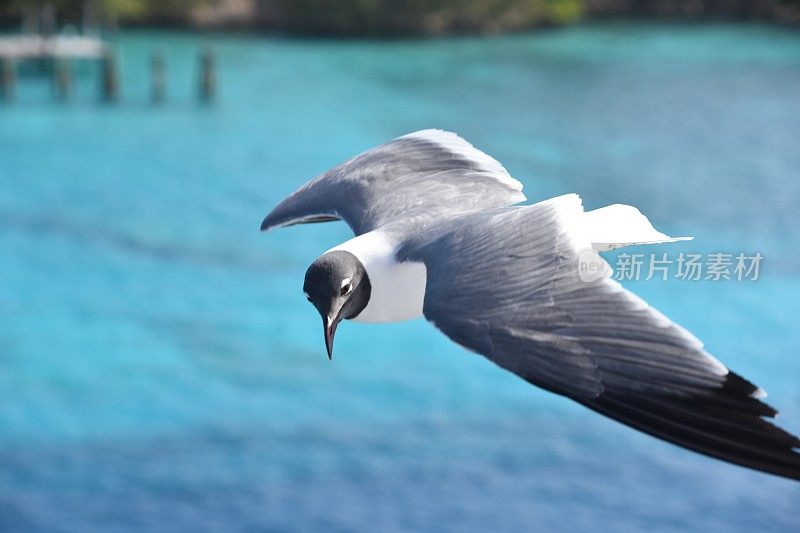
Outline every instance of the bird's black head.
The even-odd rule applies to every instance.
[[[354,319],[367,305],[371,292],[371,285],[363,264],[352,254],[345,251],[337,250],[325,254],[313,262],[306,272],[303,290],[307,298],[316,308],[322,317],[328,358],[332,358],[333,342],[337,325],[343,319]]]

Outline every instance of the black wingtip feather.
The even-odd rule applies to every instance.
[[[761,389],[749,381],[734,372],[729,372],[723,385],[720,395],[740,399],[740,401],[755,409],[762,416],[773,418],[779,413],[774,408],[760,400],[760,393],[764,393]]]
[[[707,394],[684,397],[658,397],[630,392],[605,393],[591,400],[577,399],[580,403],[606,416],[649,434],[694,451],[756,470],[800,481],[800,439],[765,420],[762,416],[774,416],[777,412],[771,407],[752,396],[758,389],[755,385],[731,372],[722,388],[709,390]]]

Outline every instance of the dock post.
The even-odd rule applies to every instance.
[[[116,102],[119,97],[119,84],[117,64],[114,54],[110,50],[103,53],[102,62],[102,85],[103,99],[107,102]]]
[[[151,62],[151,99],[154,104],[160,104],[164,102],[166,98],[166,63],[163,51],[158,50],[152,53]]]
[[[208,46],[203,52],[200,59],[201,67],[200,79],[199,96],[202,103],[210,103],[215,99],[217,82],[216,77],[216,58],[213,50]]]
[[[11,57],[0,58],[0,98],[4,101],[11,102],[14,98],[15,94],[16,76],[16,67],[14,59]]]
[[[69,99],[71,86],[72,86],[72,77],[70,61],[68,58],[60,58],[55,60],[54,71],[54,86],[58,98],[63,101]]]

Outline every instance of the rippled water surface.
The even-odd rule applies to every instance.
[[[327,362],[318,318],[300,293],[305,267],[322,251],[350,236],[342,224],[315,225],[262,234],[257,229],[265,212],[300,183],[356,152],[403,133],[429,127],[455,130],[506,164],[532,200],[578,191],[589,209],[616,202],[637,204],[664,232],[696,236],[696,241],[662,247],[658,252],[762,252],[761,278],[754,282],[638,281],[628,285],[704,340],[710,351],[767,390],[784,426],[800,433],[800,233],[796,216],[800,197],[800,33],[758,26],[601,25],[501,38],[408,42],[335,42],[137,32],[120,35],[123,101],[113,107],[96,105],[96,77],[85,71],[72,103],[53,103],[47,84],[29,73],[21,77],[17,103],[0,109],[0,529],[11,531],[187,530],[430,531],[610,530],[797,531],[800,527],[800,485],[695,455],[635,432],[531,386],[450,343],[423,321],[377,326],[346,324],[340,328],[335,361]],[[210,39],[218,49],[221,91],[219,104],[205,108],[193,102],[196,53]],[[168,51],[171,100],[160,108],[149,106],[146,74],[150,51],[159,43]]]

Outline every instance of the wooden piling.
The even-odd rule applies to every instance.
[[[60,58],[55,61],[53,72],[54,78],[54,86],[57,97],[63,101],[69,99],[72,82],[71,64],[69,58]]]
[[[200,101],[204,103],[210,103],[215,99],[217,82],[216,75],[216,58],[214,52],[211,48],[205,48],[201,55],[200,62],[201,73],[200,71],[200,82],[199,93]]]
[[[159,104],[164,102],[166,98],[166,63],[163,51],[158,50],[152,53],[151,62],[151,101],[155,104]]]
[[[107,102],[116,102],[119,98],[119,82],[116,58],[113,52],[107,50],[104,54],[101,62],[102,66],[102,87],[103,99]]]
[[[0,58],[0,97],[4,101],[12,101],[15,95],[16,79],[16,67],[14,59],[10,57]]]

